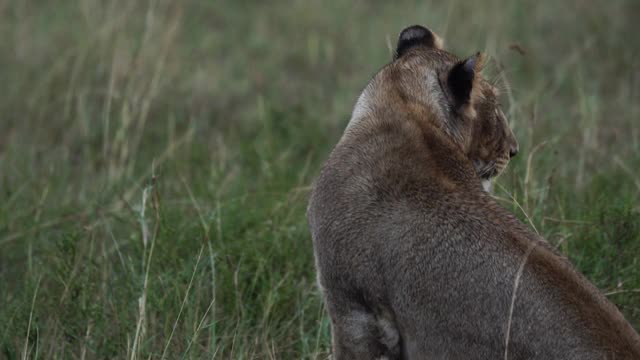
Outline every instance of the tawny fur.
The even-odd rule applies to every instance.
[[[374,77],[358,101],[350,125],[324,165],[314,187],[308,209],[318,277],[332,325],[333,352],[335,359],[640,359],[640,338],[614,305],[567,261],[483,190],[481,184],[504,169],[518,146],[497,102],[495,90],[476,72],[468,99],[457,106],[446,74],[461,60],[440,48],[442,43],[418,26],[400,37],[397,57]]]

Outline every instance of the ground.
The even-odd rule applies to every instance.
[[[211,358],[274,359],[327,358],[330,344],[329,324],[315,285],[311,242],[304,213],[311,182],[347,123],[355,100],[371,76],[390,59],[396,36],[404,26],[423,23],[442,36],[448,49],[463,57],[484,50],[492,59],[487,70],[504,88],[503,104],[522,149],[495,187],[502,204],[555,245],[619,307],[636,329],[640,328],[640,164],[640,42],[636,37],[640,2],[632,0],[448,1],[297,1],[283,2],[76,0],[61,2],[10,1],[0,4],[0,266],[0,358],[87,359]]]

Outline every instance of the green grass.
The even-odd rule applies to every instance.
[[[330,331],[315,284],[311,243],[304,214],[310,184],[348,121],[353,103],[368,80],[391,56],[389,48],[404,25],[424,23],[443,36],[449,48],[463,57],[483,49],[494,59],[490,71],[499,74],[507,90],[504,101],[522,151],[499,181],[497,196],[522,219],[551,241],[617,304],[635,327],[640,328],[640,111],[640,42],[634,40],[640,8],[638,1],[428,1],[384,2],[302,1],[284,2],[178,1],[72,0],[64,2],[8,1],[0,6],[0,192],[0,358],[76,359],[325,358],[329,354]],[[526,52],[512,50],[515,43]]]

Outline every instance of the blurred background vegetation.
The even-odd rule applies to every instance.
[[[0,0],[0,325],[0,359],[113,359],[201,358],[276,359],[327,358],[330,344],[329,328],[315,284],[311,243],[305,219],[306,200],[312,180],[346,125],[355,100],[372,75],[390,59],[397,34],[405,25],[424,24],[444,37],[447,48],[462,57],[484,50],[493,58],[488,70],[506,88],[503,104],[521,144],[521,152],[498,182],[496,197],[554,244],[616,303],[636,328],[640,328],[640,44],[636,37],[640,3],[634,0],[446,1],[324,1],[72,0],[64,1]]]

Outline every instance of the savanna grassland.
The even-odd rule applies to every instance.
[[[77,0],[60,1],[10,0],[0,3],[0,359],[277,359],[328,358],[330,341],[329,324],[316,288],[311,245],[304,212],[311,182],[346,125],[357,96],[371,76],[388,61],[398,32],[406,25],[425,24],[443,36],[448,48],[463,57],[482,49],[493,58],[486,72],[503,87],[503,103],[522,149],[495,187],[501,202],[568,256],[622,311],[638,330],[640,323],[640,43],[637,34],[640,2],[634,0],[446,1],[293,1],[287,2]]]

